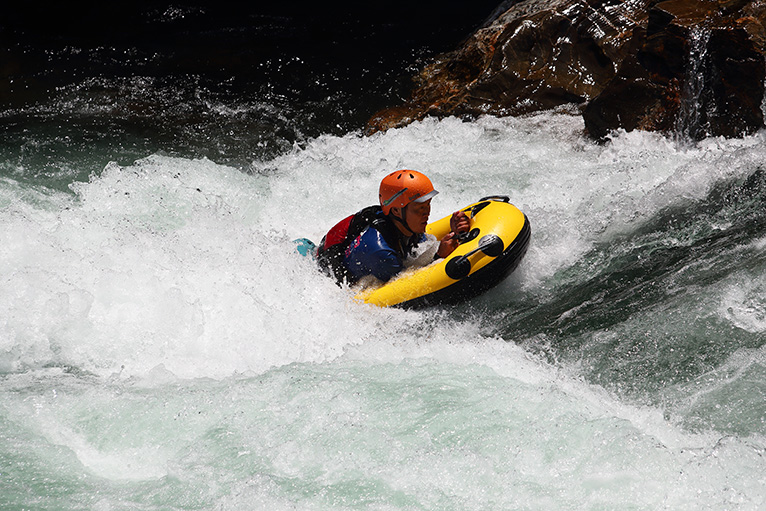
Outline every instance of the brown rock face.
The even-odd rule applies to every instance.
[[[764,91],[766,36],[766,0],[667,0],[524,0],[514,4],[491,23],[473,34],[461,48],[439,59],[420,73],[411,99],[402,106],[378,113],[369,122],[370,131],[400,126],[429,115],[475,116],[480,114],[517,115],[573,103],[581,105],[586,128],[594,138],[602,138],[615,129],[640,129],[679,132],[695,140],[709,135],[740,136],[755,131],[764,125],[762,106]]]

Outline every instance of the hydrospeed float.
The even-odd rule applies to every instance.
[[[531,232],[530,224],[525,214],[509,202],[508,196],[493,196],[484,198],[462,209],[471,220],[471,230],[463,235],[460,246],[449,256],[427,266],[407,270],[383,285],[364,288],[356,294],[355,299],[362,302],[382,306],[394,306],[408,308],[419,308],[440,304],[455,304],[476,296],[496,285],[516,269],[528,248]],[[440,239],[450,231],[450,215],[427,225],[426,232]]]
[[[516,269],[528,248],[531,232],[530,224],[525,214],[508,202],[509,198],[505,196],[489,196],[462,209],[471,220],[471,230],[460,237],[461,244],[449,257],[440,259],[425,267],[409,268],[388,282],[363,287],[354,297],[358,301],[383,307],[420,308],[433,305],[459,303],[476,296],[498,284]],[[427,225],[426,232],[440,239],[450,232],[450,215]],[[316,250],[315,244],[306,238],[295,240],[298,252],[305,256],[313,255]]]

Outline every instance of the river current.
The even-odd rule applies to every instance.
[[[743,139],[691,142],[648,132],[614,133],[604,145],[588,139],[577,112],[562,110],[519,118],[429,119],[373,136],[362,136],[362,118],[402,95],[403,69],[418,65],[439,49],[416,40],[364,65],[336,56],[327,64],[291,45],[259,60],[263,74],[242,84],[188,71],[183,55],[160,52],[146,62],[147,48],[137,43],[46,45],[24,37],[17,47],[46,55],[60,72],[90,61],[96,71],[68,80],[43,74],[53,85],[49,93],[5,103],[0,117],[0,283],[0,509],[438,510],[565,509],[758,510],[766,503],[766,131]],[[399,167],[426,171],[440,192],[431,205],[433,219],[487,195],[504,194],[531,219],[532,243],[519,268],[499,286],[464,305],[413,311],[362,306],[294,251],[293,238],[319,239],[338,219],[374,202],[380,178]],[[144,10],[142,20],[170,38],[183,19],[194,19],[216,37],[237,23],[194,6]],[[308,21],[262,12],[259,27],[271,26],[270,40]],[[372,37],[348,20],[351,41]],[[152,65],[179,64],[161,77]],[[321,95],[306,84],[321,82]]]

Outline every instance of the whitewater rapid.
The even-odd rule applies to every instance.
[[[763,420],[757,407],[742,435],[683,424],[683,406],[694,406],[687,394],[670,409],[632,399],[590,380],[578,362],[526,348],[548,342],[540,332],[496,330],[495,326],[522,309],[553,300],[566,283],[600,275],[594,249],[639,231],[665,210],[703,201],[721,183],[746,179],[766,161],[765,132],[742,140],[709,139],[691,147],[648,132],[619,133],[603,146],[586,139],[578,116],[550,112],[523,118],[426,121],[366,138],[356,133],[312,139],[273,159],[253,161],[246,171],[204,160],[151,154],[125,166],[113,162],[66,192],[21,183],[8,174],[0,180],[0,279],[8,291],[0,295],[0,360],[3,436],[24,438],[20,444],[3,447],[3,459],[20,459],[68,488],[77,506],[124,510],[141,501],[147,508],[294,509],[596,509],[756,509],[764,503],[766,463]],[[348,288],[339,288],[294,251],[293,238],[319,239],[337,220],[374,202],[380,178],[398,167],[425,171],[440,192],[432,204],[432,219],[486,195],[506,194],[532,221],[532,240],[525,259],[510,278],[465,308],[410,311],[359,305]],[[725,288],[705,290],[704,311],[758,336],[764,330],[763,265],[750,278],[734,273]],[[763,375],[764,347],[736,351],[718,370],[736,379],[737,370]],[[698,380],[698,389],[671,389],[698,397],[711,390]],[[673,310],[667,316],[641,319],[649,331],[652,321],[672,323]],[[762,255],[766,233],[749,242]],[[66,492],[52,491],[52,502],[65,502]],[[608,338],[612,331],[593,331],[593,337]],[[575,307],[557,319],[579,314]]]

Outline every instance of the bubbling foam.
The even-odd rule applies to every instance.
[[[740,165],[721,166],[736,145],[742,162],[756,160],[763,151],[757,137],[736,142],[716,141],[695,149],[679,149],[657,135],[642,133],[618,134],[606,147],[593,144],[583,137],[581,121],[574,116],[548,113],[521,119],[483,118],[470,124],[456,119],[428,120],[372,136],[323,136],[270,161],[254,162],[252,175],[204,159],[192,160],[154,155],[127,166],[111,164],[88,182],[71,185],[76,197],[58,193],[5,194],[9,213],[2,219],[6,242],[0,269],[11,293],[0,299],[2,343],[1,370],[10,372],[49,365],[72,366],[99,373],[146,374],[158,365],[181,377],[214,376],[265,369],[286,363],[330,360],[371,338],[399,337],[401,330],[388,328],[388,321],[414,326],[435,314],[372,309],[352,303],[349,290],[340,289],[316,271],[311,261],[295,256],[291,239],[308,236],[316,241],[339,219],[375,201],[379,179],[396,168],[414,168],[426,172],[441,192],[432,204],[434,219],[485,195],[505,194],[530,217],[533,233],[530,249],[517,273],[483,300],[506,300],[520,290],[529,295],[547,289],[555,272],[572,264],[595,243],[641,221],[681,196],[699,196],[719,179],[743,171]],[[6,179],[5,188],[19,186]]]

